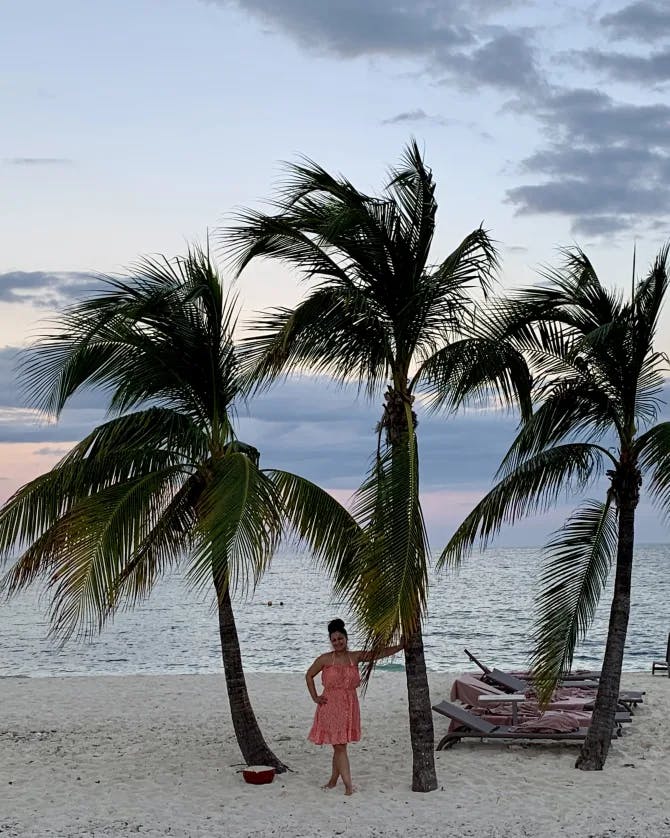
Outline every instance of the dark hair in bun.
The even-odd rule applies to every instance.
[[[328,633],[330,637],[333,633],[338,632],[344,635],[348,639],[344,621],[338,618],[331,620],[328,624]]]

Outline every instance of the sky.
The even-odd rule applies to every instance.
[[[502,290],[535,282],[542,265],[557,263],[557,247],[578,243],[589,253],[601,277],[614,287],[629,287],[635,246],[641,272],[670,233],[670,104],[670,5],[666,2],[527,2],[511,0],[91,0],[24,0],[1,4],[0,49],[0,185],[0,500],[51,465],[105,415],[99,395],[86,394],[76,400],[57,425],[40,423],[22,402],[14,368],[18,355],[62,306],[95,288],[97,275],[122,272],[143,254],[182,254],[188,242],[216,236],[241,206],[263,207],[281,179],[282,163],[303,154],[348,177],[363,191],[378,191],[409,138],[416,137],[437,180],[438,218],[431,260],[437,262],[482,221],[499,244]],[[344,498],[349,496],[367,469],[380,407],[322,381],[301,377],[256,400],[240,416],[240,434],[261,449],[264,464],[293,468]],[[438,548],[486,489],[515,430],[515,416],[470,410],[450,420],[420,416],[423,499],[433,547]],[[268,306],[295,304],[305,290],[287,270],[258,262],[238,282],[243,319]],[[500,544],[539,544],[577,501],[569,498],[554,511],[502,533]],[[637,535],[641,541],[666,541],[667,530],[643,501]],[[670,353],[670,312],[665,312],[659,328],[659,348]]]

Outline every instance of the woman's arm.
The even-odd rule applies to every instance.
[[[368,651],[360,651],[354,653],[357,659],[357,662],[367,662],[395,655],[404,648],[405,645],[404,638],[402,638],[400,644],[383,648],[378,650]]]
[[[323,695],[319,696],[317,693],[314,681],[315,676],[322,670],[324,664],[322,655],[316,659],[307,671],[305,678],[306,680],[307,688],[313,701],[318,704],[323,704],[327,703],[327,699]]]

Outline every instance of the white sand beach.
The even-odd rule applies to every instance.
[[[624,684],[647,690],[646,699],[622,738],[614,741],[605,772],[583,773],[573,769],[577,745],[538,743],[530,745],[466,742],[437,755],[439,790],[423,796],[409,791],[410,763],[404,673],[376,674],[362,703],[363,741],[350,747],[356,794],[351,797],[319,788],[329,774],[330,750],[313,746],[305,740],[314,709],[300,675],[251,674],[248,678],[257,716],[277,752],[294,770],[266,786],[247,786],[238,772],[240,757],[233,738],[222,676],[143,676],[76,678],[0,678],[0,835],[10,836],[232,836],[301,838],[339,835],[345,838],[506,836],[577,836],[631,838],[670,835],[667,792],[670,787],[670,753],[668,749],[670,679],[641,673],[626,675]],[[431,674],[432,701],[448,696],[451,677]],[[448,720],[435,717],[437,738],[446,730]]]

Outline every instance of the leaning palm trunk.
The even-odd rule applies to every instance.
[[[288,769],[275,755],[264,740],[249,699],[243,668],[241,655],[228,584],[215,577],[214,581],[217,594],[220,638],[226,684],[234,730],[243,757],[247,765],[264,765],[273,766],[280,773]]]
[[[575,766],[584,770],[603,770],[611,740],[619,693],[625,643],[630,611],[630,606],[636,499],[627,497],[619,507],[618,542],[616,571],[606,647],[592,721],[586,738]]]
[[[271,560],[285,530],[291,526],[335,572],[341,563],[350,562],[350,545],[356,543],[359,526],[331,496],[308,481],[288,472],[260,469],[258,450],[236,438],[232,423],[236,400],[245,397],[244,384],[233,339],[237,311],[207,253],[195,248],[184,258],[143,260],[130,278],[107,281],[99,293],[65,311],[59,328],[36,343],[23,366],[24,383],[38,410],[55,420],[76,392],[94,385],[109,393],[111,418],[91,432],[50,471],[25,485],[0,509],[0,564],[19,550],[24,551],[0,583],[0,589],[14,594],[42,576],[51,594],[53,630],[64,637],[79,628],[98,632],[123,602],[134,604],[148,595],[158,579],[180,561],[188,563],[188,577],[199,589],[214,582],[219,609],[219,628],[232,723],[245,762],[285,768],[265,743],[249,701],[228,585],[257,583]]]
[[[434,734],[432,712],[426,668],[421,627],[406,639],[405,658],[410,730],[413,757],[412,790],[425,792],[437,789],[437,782],[433,750],[434,746]]]

